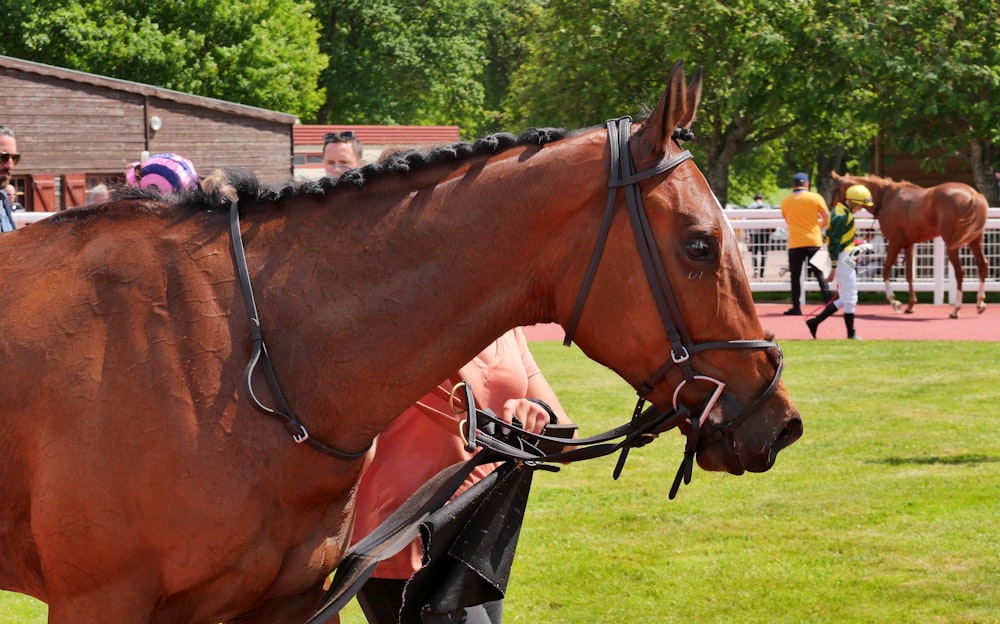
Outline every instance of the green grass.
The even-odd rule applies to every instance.
[[[738,477],[698,471],[672,502],[666,496],[681,455],[682,439],[674,433],[633,452],[620,480],[612,480],[613,457],[563,467],[560,473],[537,473],[505,608],[506,623],[559,624],[614,622],[779,624],[783,623],[1000,624],[1000,421],[996,343],[863,341],[784,341],[787,366],[784,378],[804,418],[805,435],[782,453],[771,472]],[[619,424],[629,417],[635,395],[615,375],[556,343],[534,343],[533,353],[585,436]],[[7,594],[0,596],[0,622],[44,623],[44,608],[34,601]],[[365,622],[353,602],[343,614],[345,624]]]

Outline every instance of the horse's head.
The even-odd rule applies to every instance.
[[[607,242],[591,279],[587,276],[567,330],[567,340],[575,338],[582,348],[598,360],[609,363],[658,409],[677,411],[667,424],[678,424],[688,437],[688,451],[704,469],[738,473],[766,471],[773,465],[777,452],[801,437],[801,419],[780,379],[781,351],[760,326],[734,232],[701,172],[677,141],[689,133],[701,90],[700,70],[687,88],[680,63],[671,70],[670,85],[652,114],[632,129],[627,118],[608,122],[612,174],[606,220]],[[588,318],[616,318],[612,324],[588,323]]]

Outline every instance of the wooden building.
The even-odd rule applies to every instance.
[[[296,116],[141,84],[0,56],[0,90],[4,95],[0,123],[14,131],[22,161],[15,169],[13,177],[19,200],[28,211],[53,212],[85,204],[91,190],[97,185],[122,180],[126,166],[148,154],[173,151],[190,159],[203,177],[214,169],[232,167],[252,169],[263,182],[280,182],[293,177],[293,127],[297,120]]]

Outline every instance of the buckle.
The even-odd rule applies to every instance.
[[[292,438],[295,442],[300,444],[308,440],[310,436],[308,432],[304,426],[300,423],[294,426],[298,429],[298,433],[292,433]]]
[[[690,359],[690,356],[685,346],[681,346],[682,352],[683,352],[681,356],[677,356],[675,350],[671,349],[671,359],[675,364],[679,364],[686,361]]]

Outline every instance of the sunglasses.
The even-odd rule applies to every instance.
[[[331,143],[350,142],[356,140],[355,133],[352,131],[341,131],[339,132],[332,132],[324,134],[323,138],[324,140],[324,145]]]
[[[15,165],[19,164],[21,159],[21,155],[17,153],[13,153],[13,154],[5,152],[0,152],[0,163],[6,164],[8,161],[12,160]]]

